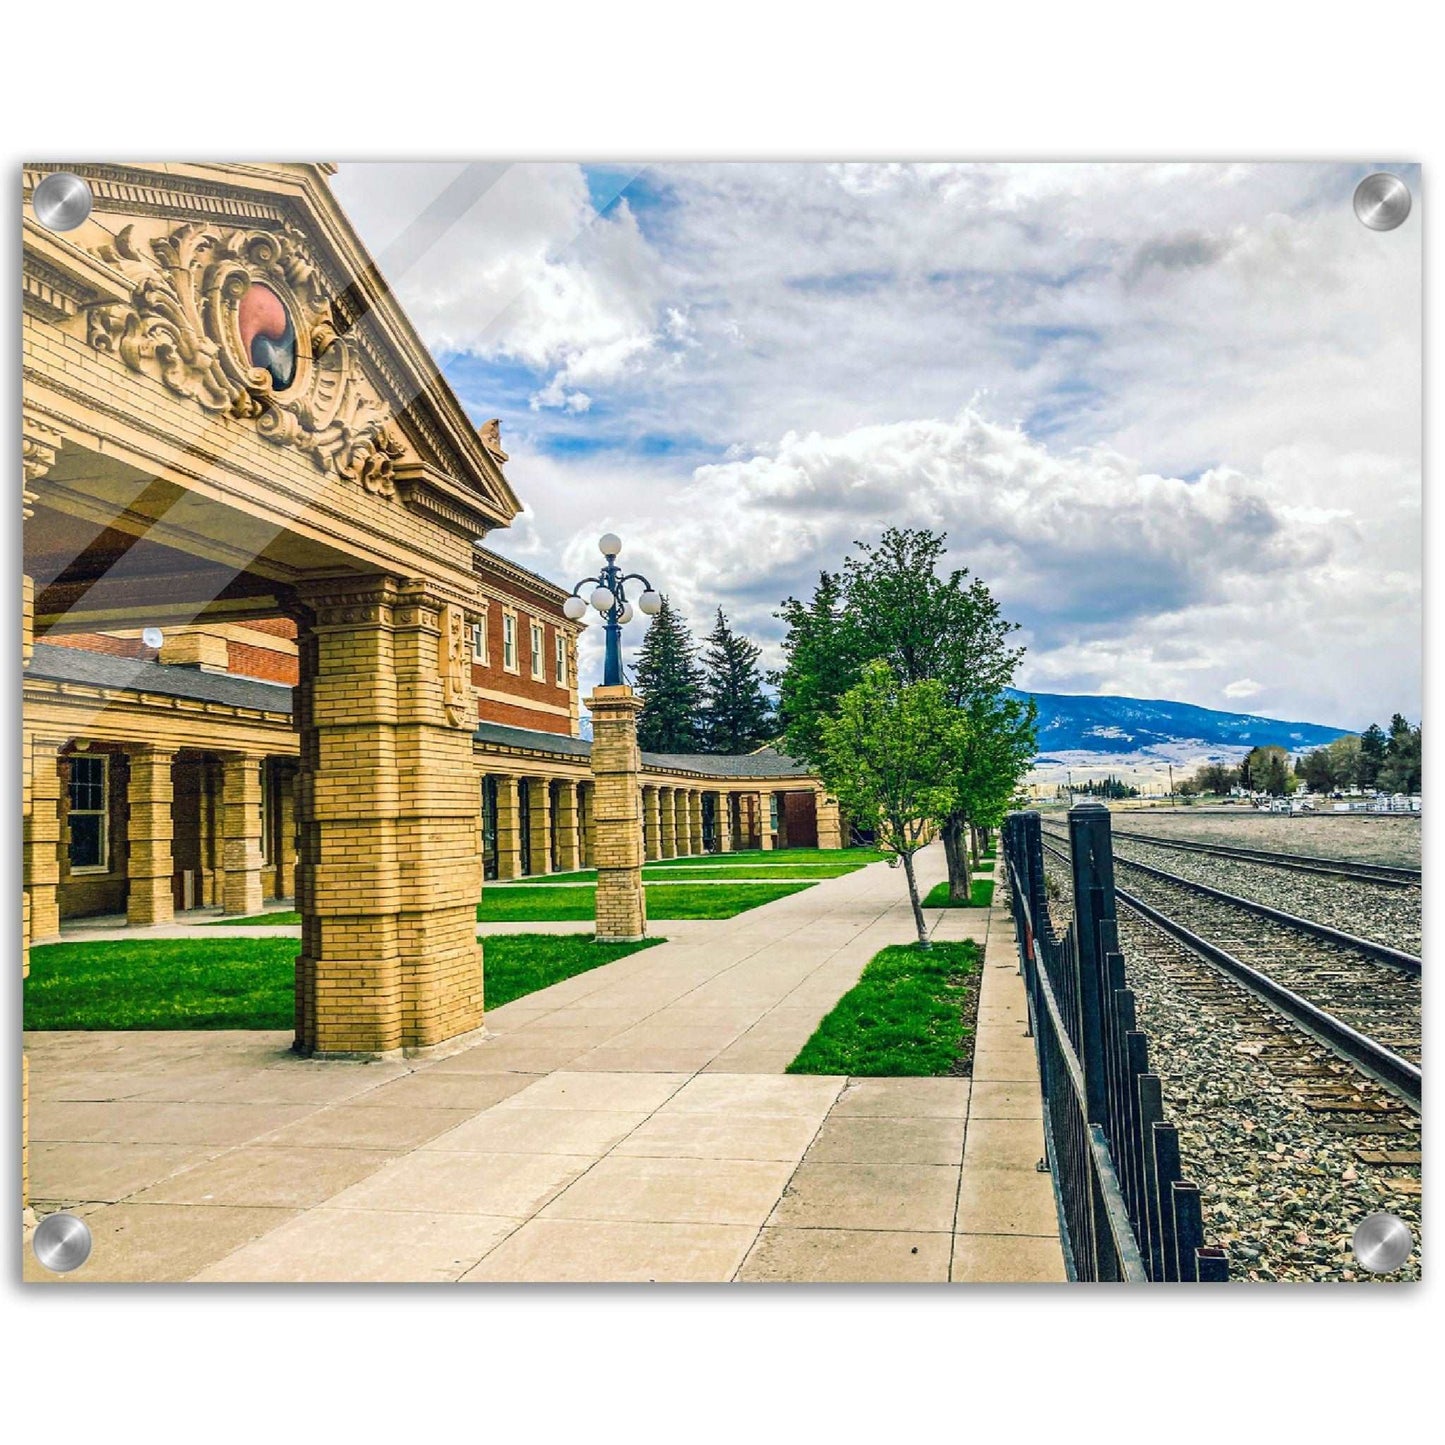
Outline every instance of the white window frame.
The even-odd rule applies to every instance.
[[[532,681],[545,681],[545,626],[539,621],[533,620],[530,624],[529,636],[531,647],[530,664]]]
[[[520,672],[518,652],[517,625],[517,613],[509,608],[503,608],[503,670],[516,675]]]
[[[567,638],[563,629],[559,627],[554,630],[554,645],[555,679],[557,686],[564,689],[568,687],[567,648]]]
[[[100,780],[101,804],[100,809],[79,809],[69,805],[67,818],[77,816],[98,816],[100,820],[100,864],[70,866],[71,876],[108,874],[111,870],[110,849],[110,758],[105,753],[87,753],[71,755],[72,776],[67,791],[67,804],[73,802],[74,769],[77,762],[99,762],[101,770]]]

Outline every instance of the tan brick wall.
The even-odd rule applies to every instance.
[[[127,923],[137,926],[168,923],[173,920],[172,857],[173,813],[172,753],[161,749],[135,748],[129,754],[127,798],[128,805],[127,842]]]
[[[378,576],[346,584],[308,584],[299,590],[314,619],[299,635],[303,684],[296,690],[302,755],[296,803],[301,844],[296,891],[304,929],[297,973],[298,1046],[312,1053],[381,1053],[424,1050],[481,1026],[482,958],[475,931],[481,874],[471,728],[448,722],[439,659],[443,602],[423,586]]]
[[[587,701],[593,720],[592,770],[595,782],[596,847],[596,931],[598,939],[636,939],[646,934],[645,900],[641,878],[642,840],[639,784],[641,761],[636,738],[636,718],[642,704],[629,687],[599,687]]]

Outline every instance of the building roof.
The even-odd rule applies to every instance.
[[[165,695],[289,715],[292,709],[291,687],[224,674],[36,642],[27,672],[32,676],[114,690]]]
[[[293,710],[291,687],[174,665],[168,665],[36,642],[27,674],[39,678],[121,691],[179,697],[287,715]],[[790,778],[811,776],[808,767],[770,747],[741,755],[641,753],[644,768],[667,773],[689,773],[711,778]],[[583,760],[591,758],[591,740],[481,721],[473,734],[479,743]]]

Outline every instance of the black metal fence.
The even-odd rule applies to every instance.
[[[1221,1248],[1204,1246],[1200,1190],[1182,1177],[1177,1130],[1163,1118],[1160,1077],[1150,1071],[1148,1038],[1136,1026],[1135,1005],[1117,935],[1110,814],[1101,803],[1084,803],[1068,812],[1073,882],[1073,919],[1061,935],[1053,929],[1045,887],[1043,840],[1038,812],[1010,813],[1002,829],[1003,853],[1039,1066],[1048,1156],[1058,1196],[1071,1278],[1090,1281],[1222,1281],[1228,1278],[1228,1257]]]

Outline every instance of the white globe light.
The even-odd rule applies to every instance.
[[[142,644],[149,649],[157,650],[162,647],[164,640],[163,632],[158,627],[147,627],[142,630]]]
[[[618,621],[620,625],[625,625],[631,621],[634,615],[634,611],[630,602],[624,602],[618,616]]]
[[[616,603],[616,599],[614,595],[608,588],[600,586],[591,592],[590,603],[600,613],[605,614],[612,610]]]
[[[563,613],[566,618],[572,621],[577,621],[586,613],[587,604],[581,597],[574,594],[566,599],[563,605]]]
[[[599,549],[604,556],[613,557],[620,553],[622,544],[620,538],[615,534],[609,532],[599,539]]]
[[[655,591],[648,589],[641,594],[638,605],[643,614],[650,616],[655,615],[661,610],[662,602],[661,595]]]

